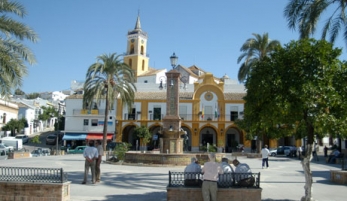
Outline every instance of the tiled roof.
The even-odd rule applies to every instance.
[[[166,91],[161,91],[163,92],[136,92],[135,95],[135,100],[165,100],[166,98]],[[245,93],[224,93],[224,99],[227,100],[243,100],[243,97],[247,94]],[[193,92],[180,92],[179,95],[180,99],[183,100],[192,100],[193,94]],[[75,95],[72,95],[66,98],[69,99],[82,99],[83,97],[83,95],[79,94]]]
[[[188,73],[189,73],[189,75],[193,77],[198,78],[199,76],[194,73],[191,69],[181,65],[178,65],[183,69]]]
[[[138,75],[138,77],[147,76],[155,75],[159,72],[163,71],[163,69],[159,69],[149,68],[148,71],[147,71],[142,74]]]

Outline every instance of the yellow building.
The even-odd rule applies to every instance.
[[[235,120],[243,117],[244,102],[243,98],[246,94],[244,86],[239,84],[235,81],[230,80],[226,75],[221,78],[214,77],[212,73],[208,73],[196,66],[186,67],[178,64],[175,68],[180,74],[179,107],[179,115],[182,120],[181,129],[187,132],[187,149],[194,151],[198,151],[208,143],[229,151],[233,148],[236,149],[236,145],[243,144],[246,148],[251,146],[251,141],[246,141],[244,132],[237,127],[234,123]],[[153,135],[153,139],[149,144],[149,148],[157,148],[158,144],[157,136],[160,138],[160,131],[163,125],[161,121],[166,114],[166,99],[171,97],[166,97],[166,92],[171,86],[170,78],[165,77],[166,69],[154,69],[148,66],[149,60],[147,56],[147,33],[142,30],[140,24],[140,18],[138,16],[134,30],[128,32],[127,43],[127,51],[124,60],[136,73],[137,87],[135,102],[132,108],[123,108],[120,102],[117,104],[116,117],[118,123],[116,125],[116,141],[121,141],[131,143],[133,148],[139,145],[137,137],[133,135],[134,128],[143,125],[147,126]]]
[[[135,95],[135,101],[131,108],[123,107],[122,102],[116,101],[109,114],[107,125],[108,129],[107,135],[108,139],[132,144],[132,149],[139,149],[140,143],[138,137],[133,134],[135,128],[143,125],[149,128],[153,138],[148,145],[150,149],[158,148],[162,130],[170,129],[163,127],[163,119],[173,108],[178,111],[180,122],[179,131],[183,133],[185,150],[196,152],[206,149],[207,144],[227,152],[235,151],[239,147],[243,146],[249,152],[256,140],[246,140],[244,132],[235,123],[235,119],[243,119],[244,103],[243,97],[247,94],[244,85],[232,80],[226,74],[221,78],[214,77],[212,73],[207,72],[195,65],[188,67],[182,65],[172,64],[173,70],[179,73],[179,79],[174,79],[166,76],[168,69],[154,69],[149,66],[149,58],[147,52],[147,33],[141,29],[140,18],[138,16],[134,30],[128,32],[126,53],[123,60],[135,71],[137,91]],[[94,104],[93,110],[84,110],[82,102],[83,94],[75,94],[66,99],[65,139],[69,143],[82,144],[87,139],[102,139],[104,120],[104,101]],[[179,104],[167,107],[167,100],[171,98],[176,100],[177,96],[173,97],[167,97],[167,90],[172,90],[172,87],[177,87],[179,92],[173,94],[178,94]],[[277,140],[264,140],[271,147],[277,147]],[[169,58],[176,58],[175,54]]]

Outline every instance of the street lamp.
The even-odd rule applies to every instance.
[[[175,54],[174,52],[173,54],[170,58],[171,65],[174,70],[175,68],[176,67],[178,58]]]

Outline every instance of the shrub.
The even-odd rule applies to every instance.
[[[123,143],[119,143],[118,145],[118,142],[114,150],[114,154],[117,158],[119,162],[119,160],[124,160],[125,156],[125,154],[129,149],[131,146],[131,144],[124,142]]]

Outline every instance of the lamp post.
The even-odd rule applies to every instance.
[[[176,68],[178,58],[175,54],[174,52],[172,56],[170,56],[170,60],[172,68],[175,69],[175,66]]]

